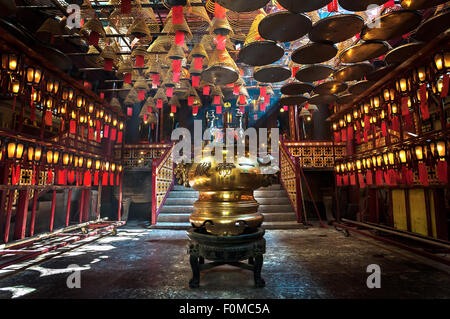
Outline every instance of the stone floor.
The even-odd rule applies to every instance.
[[[23,298],[450,298],[450,267],[439,265],[401,250],[364,237],[346,236],[332,228],[322,229],[317,227],[295,230],[268,230],[266,234],[267,248],[262,274],[267,287],[259,289],[253,288],[252,274],[248,271],[226,266],[206,271],[201,275],[201,288],[193,290],[187,287],[191,274],[186,250],[186,231],[162,230],[150,230],[135,222],[121,228],[117,236],[106,237],[0,280],[0,298],[18,297]],[[366,285],[366,267],[370,264],[378,264],[381,268],[381,289],[369,289]],[[74,268],[81,269],[81,288],[67,289],[66,280]]]

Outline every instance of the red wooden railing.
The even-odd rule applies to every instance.
[[[157,223],[157,219],[161,208],[164,204],[166,199],[174,184],[173,165],[172,153],[173,149],[173,145],[158,159],[154,158],[152,162],[152,195],[151,218],[151,224],[153,225]]]

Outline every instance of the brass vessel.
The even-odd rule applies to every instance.
[[[229,155],[226,149],[222,150],[222,163],[219,156],[215,156],[214,147],[216,142],[212,141],[206,146],[212,148],[211,156],[202,157],[190,164],[180,163],[175,170],[176,177],[179,183],[199,191],[199,198],[194,204],[194,211],[190,217],[190,223],[196,228],[205,228],[208,233],[220,236],[232,236],[255,231],[262,223],[264,218],[262,214],[258,212],[258,204],[253,195],[253,191],[258,188],[271,185],[278,168],[264,163],[261,158],[237,155],[237,144],[235,139],[233,156]],[[240,137],[241,128],[236,131],[236,138]]]

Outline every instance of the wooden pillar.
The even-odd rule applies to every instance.
[[[16,210],[15,219],[15,227],[13,239],[15,240],[19,239],[23,239],[25,237],[27,218],[28,207],[29,197],[29,189],[27,188],[19,191],[18,202]]]
[[[49,230],[51,232],[53,231],[54,221],[55,210],[56,200],[56,190],[53,190],[52,195],[51,213],[50,225]]]
[[[72,189],[69,189],[68,192],[67,200],[66,213],[66,220],[65,225],[66,227],[69,226],[70,218],[71,199],[72,193]]]
[[[120,221],[121,221],[121,216],[122,198],[122,174],[119,174],[119,191],[118,208],[118,213],[117,220]]]
[[[34,231],[36,215],[37,202],[39,191],[36,189],[34,192],[32,206],[32,211],[30,225],[30,237],[34,235]]]

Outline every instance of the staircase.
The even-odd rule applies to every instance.
[[[296,229],[300,227],[296,220],[296,215],[292,207],[289,199],[284,189],[278,184],[259,189],[254,192],[255,199],[260,203],[259,210],[264,216],[263,229]],[[150,227],[153,229],[175,229],[184,230],[190,228],[189,216],[193,211],[193,205],[198,197],[198,192],[190,188],[178,185],[175,185],[169,194],[162,208],[158,217],[157,224]]]

